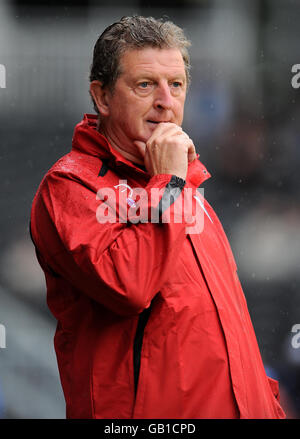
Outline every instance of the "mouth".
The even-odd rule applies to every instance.
[[[147,120],[147,124],[148,123],[156,125],[160,123],[166,123],[169,121],[161,121]]]

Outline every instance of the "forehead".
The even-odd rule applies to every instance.
[[[179,49],[161,49],[148,47],[150,48],[137,49],[139,50],[134,49],[126,51],[122,56],[120,62],[121,70],[122,74],[133,77],[145,74],[155,74],[176,75],[185,76],[185,66],[182,55]]]

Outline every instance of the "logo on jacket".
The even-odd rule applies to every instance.
[[[127,197],[127,204],[131,207],[136,207],[136,203],[135,202],[132,198],[133,192],[133,190],[128,184],[122,183],[119,184],[114,186],[114,188],[122,187],[124,188],[119,190],[122,192],[126,191],[126,189],[129,189],[129,197]]]

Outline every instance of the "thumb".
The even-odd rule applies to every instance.
[[[194,161],[197,157],[197,155],[194,145],[193,145],[189,148],[188,153],[188,162],[190,162]]]

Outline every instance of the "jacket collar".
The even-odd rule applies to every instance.
[[[106,161],[111,168],[127,167],[127,172],[129,167],[132,172],[143,174],[144,178],[149,178],[149,176],[146,172],[124,157],[116,150],[112,147],[108,141],[97,129],[98,116],[91,114],[84,114],[83,120],[76,125],[72,141],[72,149],[87,154],[98,157],[102,160]],[[199,160],[199,155],[197,155],[197,159],[190,163],[187,178],[192,184],[198,187],[211,176],[205,167]]]

